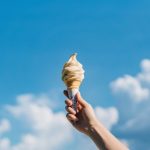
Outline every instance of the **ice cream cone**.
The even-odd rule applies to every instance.
[[[70,89],[68,87],[67,92],[68,90],[69,99],[71,99],[73,103],[72,106],[75,111],[77,111],[77,102],[76,95],[79,91],[79,89],[78,88]]]
[[[77,108],[77,102],[76,97],[75,97],[78,92],[79,92],[79,88],[81,83],[81,81],[70,81],[72,82],[67,82],[67,83],[66,87],[67,85],[67,89],[69,96],[69,98],[72,99],[74,111],[75,110],[76,112]]]
[[[63,68],[62,73],[62,79],[67,87],[68,92],[70,100],[71,98],[73,102],[73,107],[76,111],[76,103],[77,103],[75,95],[76,95],[78,91],[79,93],[79,89],[82,82],[84,78],[84,71],[81,64],[78,62],[76,58],[77,54],[76,53],[72,55],[68,61],[69,62],[66,62]]]
[[[81,83],[81,81],[69,81],[71,82],[66,82],[66,85],[68,89],[75,89],[80,87]]]

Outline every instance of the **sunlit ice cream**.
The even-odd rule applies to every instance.
[[[79,88],[81,83],[82,83],[82,81],[84,78],[84,70],[82,66],[83,65],[79,63],[76,58],[77,54],[76,53],[72,55],[71,54],[70,60],[69,58],[68,62],[66,62],[63,68],[62,75],[62,79],[66,85],[68,89],[70,89]]]
[[[76,53],[72,55],[71,56],[69,59],[64,65],[62,72],[62,79],[67,87],[67,88],[69,95],[70,98],[73,99],[78,91],[79,91],[79,88],[84,78],[84,72],[85,72],[82,65],[78,60],[77,62],[77,55]],[[74,102],[74,105],[76,105],[76,102]]]

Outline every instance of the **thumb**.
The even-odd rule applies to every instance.
[[[81,97],[80,93],[79,91],[76,95],[77,101],[81,106],[86,107],[88,103]]]

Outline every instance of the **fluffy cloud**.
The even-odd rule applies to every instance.
[[[0,139],[0,149],[3,150],[10,150],[10,140],[7,138],[2,138],[4,139]]]
[[[95,112],[98,118],[106,127],[107,128],[110,130],[112,130],[110,129],[114,126],[113,125],[117,124],[119,117],[118,110],[114,107],[105,108],[105,109],[101,107],[96,107],[95,110]]]
[[[5,150],[47,150],[51,149],[55,150],[60,149],[64,149],[63,147],[69,142],[73,141],[75,137],[73,137],[73,129],[72,127],[67,120],[64,112],[59,111],[55,112],[52,110],[51,105],[50,99],[45,95],[36,96],[33,94],[25,94],[23,95],[17,96],[17,101],[15,105],[7,105],[5,106],[5,110],[9,113],[11,121],[12,120],[13,120],[12,129],[17,128],[23,132],[18,135],[15,133],[16,138],[17,136],[18,138],[18,142],[14,144],[13,140],[9,137],[5,137],[5,134],[3,134],[3,137],[0,137],[0,149]],[[112,126],[116,124],[118,121],[118,113],[117,109],[113,107],[107,108],[96,107],[95,112],[98,117],[108,129],[112,129]],[[10,123],[8,119],[3,119],[0,124],[0,132],[3,133],[10,130]],[[12,137],[14,133],[10,132],[11,136]],[[93,146],[94,148],[94,144],[90,144]],[[93,143],[92,140],[91,143]]]
[[[139,134],[143,133],[142,134],[146,132],[149,133],[150,131],[150,119],[148,115],[150,112],[150,108],[148,107],[147,109],[146,106],[144,110],[141,109],[140,113],[133,118],[129,119],[126,124],[122,127],[122,130],[131,134]]]
[[[9,131],[11,128],[11,127],[10,123],[8,119],[2,119],[0,122],[0,135],[4,133]]]
[[[16,118],[16,122],[18,119],[18,122],[22,127],[25,123],[26,129],[27,127],[28,132],[21,135],[21,139],[20,142],[14,145],[11,143],[10,139],[6,138],[1,139],[0,142],[0,149],[9,150],[27,150],[25,149],[32,150],[42,150],[42,149],[46,150],[53,149],[57,149],[61,147],[61,146],[72,138],[72,133],[71,126],[67,121],[64,113],[63,112],[59,112],[55,113],[49,108],[48,103],[46,100],[40,99],[31,94],[27,95],[22,95],[17,97],[17,104],[13,106],[7,106],[6,108],[13,117]],[[5,128],[6,126],[6,121],[5,123]],[[3,120],[3,124],[4,126],[4,122]]]
[[[122,97],[126,96],[129,99],[133,100],[137,102],[150,99],[150,60],[146,59],[144,59],[141,63],[141,72],[136,75],[137,76],[124,75],[124,76],[117,79],[110,84],[112,90],[114,94],[121,95]]]
[[[141,71],[142,69],[141,74],[140,72],[137,76],[138,80],[142,83],[144,83],[149,87],[148,85],[150,85],[150,60],[149,59],[145,59],[141,62],[140,67],[141,65]]]
[[[145,59],[140,62],[141,71],[134,76],[129,75],[125,75],[122,77],[120,77],[113,81],[110,85],[112,90],[117,96],[121,96],[120,98],[125,101],[119,101],[120,105],[116,104],[120,107],[118,107],[122,121],[117,127],[119,128],[118,133],[129,145],[131,149],[135,150],[139,149],[143,149],[148,150],[150,146],[149,143],[150,123],[150,119],[148,115],[150,112],[150,64],[150,60],[149,59]],[[126,100],[129,99],[129,101]]]

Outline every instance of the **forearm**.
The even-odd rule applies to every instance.
[[[94,142],[100,150],[128,150],[128,148],[127,148],[114,136],[100,123],[98,122],[96,122],[94,126],[90,128],[89,135],[90,137]]]

